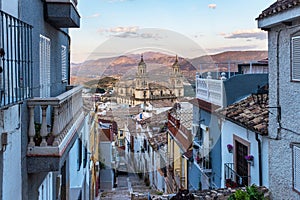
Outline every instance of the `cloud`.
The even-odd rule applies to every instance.
[[[139,28],[138,26],[131,26],[127,27],[114,27],[109,29],[108,32],[113,33],[136,33]]]
[[[195,34],[191,36],[194,38],[200,38],[204,36],[203,34]]]
[[[96,18],[100,16],[100,13],[97,13],[93,14],[89,16],[82,16],[82,18]]]
[[[126,27],[118,26],[119,27],[114,27],[106,29],[100,28],[99,28],[97,32],[100,33],[118,34],[119,33],[136,33],[139,29],[139,27],[137,26],[130,26]]]
[[[113,37],[126,38],[134,38],[149,39],[154,39],[156,40],[159,39],[163,38],[156,33],[145,33],[131,32],[127,32],[125,33],[113,35]]]
[[[240,51],[251,50],[255,50],[259,47],[256,45],[243,45],[241,46],[227,46],[216,48],[211,48],[205,49],[208,51],[206,52],[213,53],[218,53],[228,51]]]
[[[210,4],[209,3],[208,8],[214,9],[218,6],[215,4]]]
[[[259,29],[253,29],[251,30],[238,30],[234,32],[228,34],[224,33],[220,33],[220,35],[227,39],[240,39],[238,38],[247,39],[253,39],[264,40],[268,37],[267,36],[266,32]]]
[[[111,37],[126,38],[133,38],[150,39],[158,39],[163,38],[157,33],[151,33],[143,32],[139,32],[140,28],[137,26],[131,26],[125,27],[117,26],[119,27],[114,27],[106,29],[98,29],[98,33],[108,33]]]

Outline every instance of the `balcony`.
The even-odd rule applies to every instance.
[[[35,98],[28,100],[29,120],[28,132],[29,142],[27,147],[28,165],[28,172],[31,173],[43,171],[57,171],[63,163],[68,152],[77,138],[77,131],[82,125],[84,118],[82,94],[82,86],[72,87],[72,88],[58,96],[46,98]]]
[[[0,31],[0,61],[0,109],[4,109],[15,104],[20,103],[27,99],[32,97],[32,62],[32,26],[0,10],[0,22],[1,26]]]
[[[217,80],[202,78],[197,77],[196,80],[196,97],[207,102],[223,107],[223,98],[224,100],[223,93],[224,87],[223,80]]]
[[[203,173],[210,173],[212,172],[212,168],[210,156],[210,149],[205,147],[203,147],[203,145],[198,148],[199,149],[194,149],[193,152],[194,161],[197,166],[198,166]]]
[[[77,0],[46,0],[45,3],[45,20],[47,21],[54,26],[58,28],[79,28],[80,26],[80,16],[76,7],[77,7]]]
[[[250,176],[241,176],[235,172],[234,167],[234,163],[226,163],[224,164],[225,178],[225,187],[229,188],[244,187],[249,185]]]

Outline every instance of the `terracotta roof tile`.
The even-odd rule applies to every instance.
[[[193,149],[190,149],[184,153],[183,156],[184,156],[189,159],[193,157]]]
[[[283,12],[292,8],[297,7],[300,5],[300,0],[278,0],[270,6],[261,13],[256,19],[262,19],[278,13]]]
[[[252,95],[241,101],[237,103],[231,105],[223,109],[217,110],[216,113],[221,116],[223,116],[227,119],[235,123],[243,126],[249,129],[262,135],[268,135],[268,114],[269,116],[268,107],[268,94],[264,94],[263,97],[263,101],[258,101],[256,97]]]
[[[148,139],[149,142],[152,147],[155,151],[158,150],[158,149],[166,144],[167,144],[167,136],[166,132],[158,134],[157,134],[153,136],[154,137]]]

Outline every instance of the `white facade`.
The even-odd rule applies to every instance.
[[[161,174],[157,169],[159,168],[166,167],[166,163],[161,163],[161,155],[164,159],[164,154],[166,153],[162,151],[161,150],[159,151],[153,151],[153,161],[154,159],[153,166],[153,173],[154,179],[153,186],[154,184],[157,190],[165,192],[166,188],[166,184],[164,174]],[[164,151],[165,151],[166,147],[166,146],[163,147]],[[151,149],[153,150],[152,147]]]
[[[6,110],[2,110],[0,113],[0,137],[7,132],[7,146],[2,145],[0,146],[1,154],[3,154],[3,182],[2,189],[3,193],[2,195],[2,199],[22,199],[22,188],[21,169],[21,149],[20,151],[21,143],[21,130],[20,126],[21,120],[21,114],[19,108],[19,104],[11,107]]]
[[[103,189],[112,189],[114,184],[113,182],[114,178],[114,176],[112,168],[112,143],[108,141],[109,142],[100,141],[99,147],[100,155],[100,162],[103,163],[99,165],[102,169],[100,171],[100,188]]]
[[[247,129],[229,121],[225,120],[222,124],[221,131],[222,136],[221,138],[222,166],[226,163],[235,163],[234,157],[234,153],[228,153],[227,146],[229,144],[233,145],[233,152],[235,147],[234,144],[234,137],[238,137],[238,138],[250,143],[249,155],[254,155],[254,166],[249,165],[250,167],[250,181],[249,185],[255,184],[259,186],[259,162],[258,143],[256,139],[255,133]],[[269,172],[268,163],[268,139],[259,135],[259,140],[261,140],[262,152],[261,151],[262,157],[262,169],[263,185],[267,187],[269,186],[268,177]],[[225,187],[224,167],[222,167],[222,174],[221,187]]]
[[[294,67],[299,68],[297,55],[299,55],[299,43],[294,45],[293,39],[300,36],[299,20],[300,6],[296,4],[284,10],[277,9],[293,2],[291,1],[277,1],[261,15],[258,18],[258,27],[268,31],[269,82],[269,103],[270,107],[269,122],[269,134],[270,138],[269,149],[269,188],[274,199],[280,199],[283,197],[290,199],[300,199],[300,189],[294,186],[299,184],[299,179],[295,178],[299,175],[299,172],[295,171],[296,163],[299,163],[299,158],[294,158],[294,149],[293,145],[299,143],[300,139],[299,119],[300,113],[300,101],[299,97],[300,93],[299,81],[295,79],[293,72]],[[271,15],[267,14],[271,9],[279,11]],[[290,24],[285,24],[286,21]]]
[[[4,12],[8,13],[13,16],[17,18],[18,18],[18,10],[19,12],[18,1],[20,0],[1,0],[2,4],[1,6],[3,7],[1,8]]]

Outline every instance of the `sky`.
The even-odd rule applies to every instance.
[[[110,57],[130,53],[139,53],[145,51],[161,51],[189,58],[196,57],[206,54],[214,54],[226,51],[243,50],[267,50],[267,33],[257,28],[257,21],[255,20],[262,11],[276,1],[274,0],[79,0],[77,7],[81,17],[81,24],[80,28],[74,28],[70,29],[71,41],[71,62],[78,63],[102,57]]]

